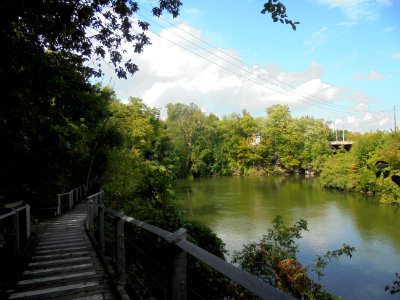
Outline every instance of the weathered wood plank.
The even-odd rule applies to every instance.
[[[78,299],[116,299],[110,286],[104,269],[93,247],[86,234],[84,226],[84,220],[86,216],[84,212],[85,206],[78,203],[74,210],[51,221],[46,222],[47,229],[42,234],[30,262],[28,263],[21,279],[17,284],[15,292],[9,296],[9,299],[57,299],[61,300]]]
[[[85,282],[85,283],[70,285],[59,286],[57,287],[38,290],[29,291],[12,294],[9,298],[10,299],[22,299],[26,297],[35,297],[42,296],[48,294],[54,293],[55,292],[60,293],[68,291],[75,290],[84,289],[84,288],[97,286],[99,284],[96,282]]]

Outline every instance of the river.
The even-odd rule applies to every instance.
[[[352,258],[343,257],[338,261],[332,261],[324,270],[325,275],[321,281],[328,291],[345,299],[398,299],[399,294],[392,295],[384,290],[385,285],[391,285],[395,278],[395,273],[400,271],[400,208],[382,205],[373,197],[357,193],[347,193],[322,189],[318,183],[318,179],[290,176],[270,177],[222,177],[191,180],[182,180],[178,182],[178,194],[182,199],[187,217],[201,221],[211,227],[224,242],[229,253],[228,260],[231,258],[233,251],[241,250],[243,244],[260,240],[270,226],[272,219],[277,215],[283,216],[286,225],[291,225],[300,218],[307,219],[309,231],[303,234],[303,238],[299,242],[300,246],[299,261],[306,266],[311,264],[316,255],[323,255],[326,251],[340,248],[344,242],[356,248]]]

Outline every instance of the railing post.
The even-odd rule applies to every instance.
[[[120,211],[118,217],[117,215],[116,224],[116,257],[117,271],[120,285],[125,285],[126,278],[125,271],[125,255],[124,234],[124,221],[122,218],[124,214],[123,211]]]
[[[57,199],[58,197],[57,202],[57,208],[56,213],[58,216],[61,215],[61,205],[62,207],[61,202],[61,194],[57,194]]]
[[[30,209],[30,205],[26,204],[26,231],[26,235],[27,241],[30,237],[31,233],[31,220]]]
[[[103,204],[100,204],[98,207],[99,221],[99,234],[100,250],[102,254],[105,254],[105,227],[104,212],[104,208]]]
[[[73,206],[73,193],[71,190],[69,193],[69,205],[68,209],[71,210],[72,210]]]
[[[170,286],[169,299],[186,300],[187,296],[186,285],[186,272],[187,256],[187,252],[177,247],[174,247],[171,262]],[[171,243],[175,243],[177,240],[186,239],[187,231],[183,228],[181,228],[166,238],[166,240]]]
[[[81,201],[84,197],[84,186],[83,184],[80,188],[80,199]]]
[[[93,231],[93,214],[92,210],[93,210],[92,200],[93,202],[92,198],[88,198],[87,203],[87,218],[88,228],[92,234]]]
[[[19,236],[19,215],[17,210],[14,210],[13,219],[13,239],[14,237],[13,245],[13,249],[16,254],[19,254],[19,243],[20,245]]]

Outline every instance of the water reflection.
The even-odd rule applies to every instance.
[[[384,291],[384,286],[393,282],[395,272],[400,272],[400,237],[397,231],[400,227],[399,208],[380,205],[375,198],[356,193],[343,193],[321,189],[317,180],[298,177],[285,177],[266,177],[248,178],[234,177],[193,180],[183,180],[178,183],[179,194],[184,200],[184,206],[188,215],[209,225],[225,242],[229,251],[240,250],[243,244],[259,240],[271,224],[272,219],[278,214],[284,217],[285,222],[292,224],[300,218],[308,219],[309,232],[304,233],[301,243],[302,249],[300,256],[301,262],[306,265],[311,263],[316,254],[322,254],[329,250],[340,248],[344,242],[356,248],[356,252],[352,259],[346,259],[328,266],[323,282],[329,290],[348,299],[393,299],[391,295]]]

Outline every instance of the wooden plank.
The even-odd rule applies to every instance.
[[[81,264],[69,266],[57,267],[43,269],[29,270],[24,271],[23,275],[38,275],[47,273],[62,272],[68,272],[80,269],[91,268],[93,268],[93,264],[91,263],[84,263],[86,264]]]
[[[70,257],[75,256],[86,256],[90,254],[86,249],[85,251],[67,252],[56,254],[39,255],[35,255],[30,259],[34,260],[38,260],[57,259],[61,259]]]
[[[93,271],[89,271],[87,272],[73,273],[69,274],[65,274],[57,276],[53,276],[37,278],[34,279],[22,280],[17,283],[18,286],[24,285],[40,283],[48,282],[58,280],[72,279],[73,278],[88,276],[96,275],[97,274]]]
[[[62,259],[48,261],[38,262],[32,262],[27,265],[30,267],[41,267],[50,265],[61,264],[67,264],[85,261],[90,260],[90,257],[79,257],[81,258]]]
[[[61,293],[59,292],[64,292],[73,290],[77,290],[89,287],[94,287],[98,285],[98,281],[94,281],[92,282],[88,282],[77,284],[61,286],[53,288],[50,288],[38,290],[29,291],[17,293],[10,295],[9,299],[20,299],[26,297],[37,297],[42,296],[56,292]]]
[[[37,248],[38,250],[42,250],[59,249],[60,247],[60,245],[49,245],[51,246],[46,245],[48,246],[38,246]],[[86,243],[83,241],[79,241],[81,242],[68,243],[68,246],[75,246],[73,247],[81,246],[85,246]]]
[[[16,287],[16,291],[8,299],[57,299],[61,300],[80,299],[115,299],[102,264],[98,258],[86,234],[84,226],[84,220],[86,216],[83,211],[85,207],[78,203],[72,211],[53,220],[46,222],[46,230],[39,238],[37,248],[19,282]]]
[[[35,254],[39,255],[49,253],[56,253],[70,251],[83,250],[87,249],[87,246],[85,245],[80,246],[67,247],[60,249],[56,249],[44,250],[36,251]]]

